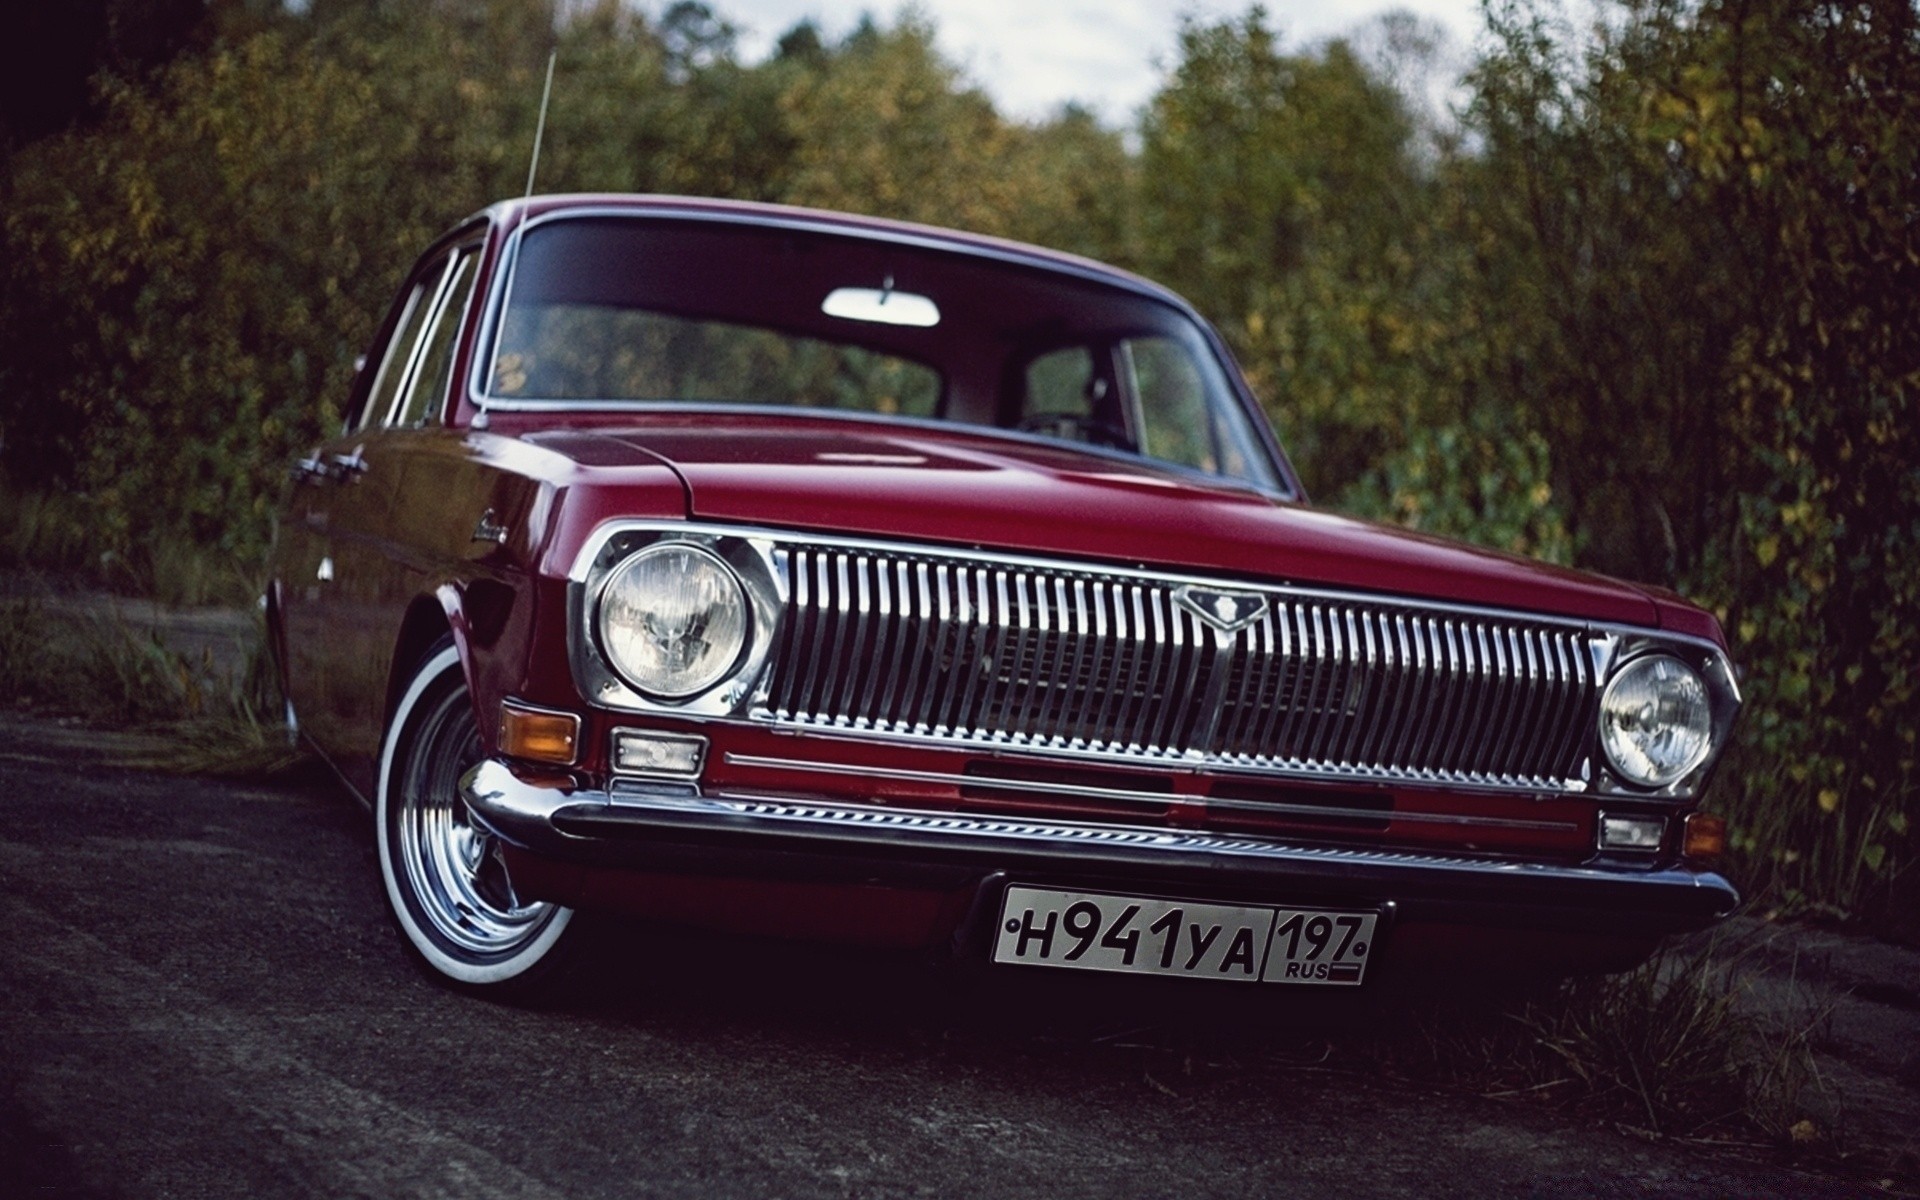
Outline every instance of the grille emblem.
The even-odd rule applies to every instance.
[[[1267,611],[1266,599],[1261,594],[1228,592],[1186,585],[1179,588],[1173,593],[1176,603],[1222,633],[1233,634],[1256,623]]]

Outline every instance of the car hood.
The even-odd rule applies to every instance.
[[[994,433],[834,421],[703,418],[688,422],[546,432],[529,438],[588,465],[657,459],[684,481],[692,518],[1186,569],[1200,573],[1368,591],[1646,626],[1659,624],[1650,596],[1632,585],[1342,516],[1128,459]]]

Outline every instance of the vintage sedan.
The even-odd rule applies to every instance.
[[[1398,966],[1612,970],[1729,912],[1737,894],[1712,868],[1724,827],[1697,808],[1740,701],[1716,619],[1666,592],[1450,543],[1314,509],[1218,335],[1175,294],[1099,263],[985,237],[817,211],[665,197],[575,196],[498,203],[443,236],[405,279],[346,404],[344,430],[297,465],[266,602],[291,721],[373,808],[384,888],[405,945],[435,975],[464,988],[515,997],[549,986],[575,962],[590,914],[932,951],[1010,969],[1065,968],[1287,986],[1356,986]]]

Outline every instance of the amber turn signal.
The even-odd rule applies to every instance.
[[[581,719],[575,714],[532,709],[508,702],[502,705],[498,745],[503,754],[526,760],[568,766],[576,761]]]
[[[1693,813],[1685,819],[1682,852],[1686,858],[1710,862],[1717,859],[1724,853],[1726,846],[1726,821],[1721,817],[1704,813]]]

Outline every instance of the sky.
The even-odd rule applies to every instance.
[[[1074,100],[1092,109],[1110,125],[1125,127],[1153,93],[1174,56],[1181,13],[1215,21],[1243,15],[1253,0],[918,0],[916,7],[934,22],[941,50],[991,96],[1004,114],[1023,119],[1042,119]],[[1477,0],[1265,0],[1270,25],[1280,33],[1284,48],[1298,48],[1350,31],[1393,9],[1404,9],[1441,26],[1460,53],[1472,45],[1479,23]],[[777,37],[802,20],[811,18],[829,40],[851,31],[864,11],[891,25],[901,8],[901,0],[714,0],[710,7],[740,28],[743,55],[754,62],[769,53]]]

